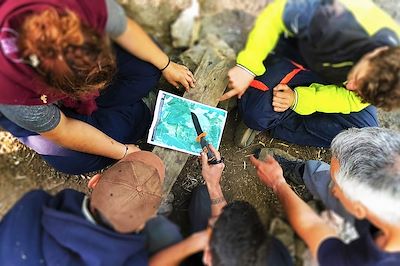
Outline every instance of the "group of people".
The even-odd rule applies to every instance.
[[[161,159],[151,152],[141,150],[134,144],[146,134],[150,124],[151,114],[147,96],[156,86],[161,75],[175,87],[195,90],[196,80],[188,68],[172,61],[136,22],[126,16],[122,7],[113,0],[90,1],[66,0],[0,0],[0,126],[41,155],[46,162],[61,172],[79,174],[111,167],[90,179],[91,196],[67,189],[53,196],[41,190],[31,191],[21,198],[0,222],[0,265],[180,265],[180,263],[214,265],[294,265],[287,249],[277,238],[267,234],[255,208],[245,201],[226,202],[220,182],[224,166],[220,153],[211,146],[218,163],[209,165],[206,154],[201,153],[202,173],[206,184],[193,190],[189,207],[190,235],[184,240],[178,227],[165,217],[157,214],[162,198],[165,166]],[[400,107],[400,26],[370,0],[274,0],[259,14],[244,49],[238,54],[237,65],[228,72],[228,91],[220,98],[221,102],[237,95],[243,130],[235,132],[242,146],[247,146],[258,132],[268,130],[272,136],[295,144],[332,147],[331,165],[318,161],[293,160],[271,153],[264,158],[249,157],[260,180],[276,194],[292,227],[308,246],[314,258],[322,265],[400,265],[400,132],[378,127],[376,107],[388,110]],[[343,242],[332,228],[292,190],[289,184],[304,185],[310,195],[354,225],[359,237],[348,244]]]

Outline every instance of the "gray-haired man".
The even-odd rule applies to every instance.
[[[340,240],[334,230],[323,221],[310,207],[293,192],[283,176],[282,168],[273,157],[268,156],[264,162],[251,157],[251,161],[257,169],[257,173],[263,183],[274,190],[287,214],[290,223],[301,238],[306,242],[315,258],[319,261],[320,265],[347,265],[351,266],[364,265],[400,265],[400,133],[391,130],[379,128],[363,128],[361,129],[349,129],[336,136],[332,143],[332,155],[331,166],[320,161],[290,162],[276,156],[278,160],[282,162],[286,178],[295,183],[304,182],[314,197],[321,199],[327,207],[346,217],[355,217],[355,225],[360,237],[352,242],[346,244]]]

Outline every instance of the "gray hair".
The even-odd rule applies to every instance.
[[[354,128],[342,132],[335,137],[331,144],[332,154],[339,160],[340,168],[336,175],[336,182],[343,192],[349,199],[362,203],[370,212],[375,214],[380,219],[391,224],[400,224],[400,133],[392,130],[374,127],[358,129]]]

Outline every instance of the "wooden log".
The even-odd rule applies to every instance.
[[[228,82],[227,75],[228,70],[235,64],[235,53],[226,43],[213,36],[207,36],[206,48],[199,65],[194,74],[197,81],[196,83],[196,87],[185,93],[183,97],[189,99],[212,106],[217,106],[218,102],[218,99],[224,92]],[[164,196],[168,195],[172,187],[183,168],[190,155],[188,154],[160,147],[155,147],[152,151],[156,154],[164,161],[166,168],[166,174],[164,184]]]

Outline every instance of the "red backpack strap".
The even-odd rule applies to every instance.
[[[294,69],[283,78],[280,82],[280,84],[287,84],[301,71],[307,70],[303,67],[303,66],[293,61],[291,61],[292,64],[296,66],[296,68]]]

